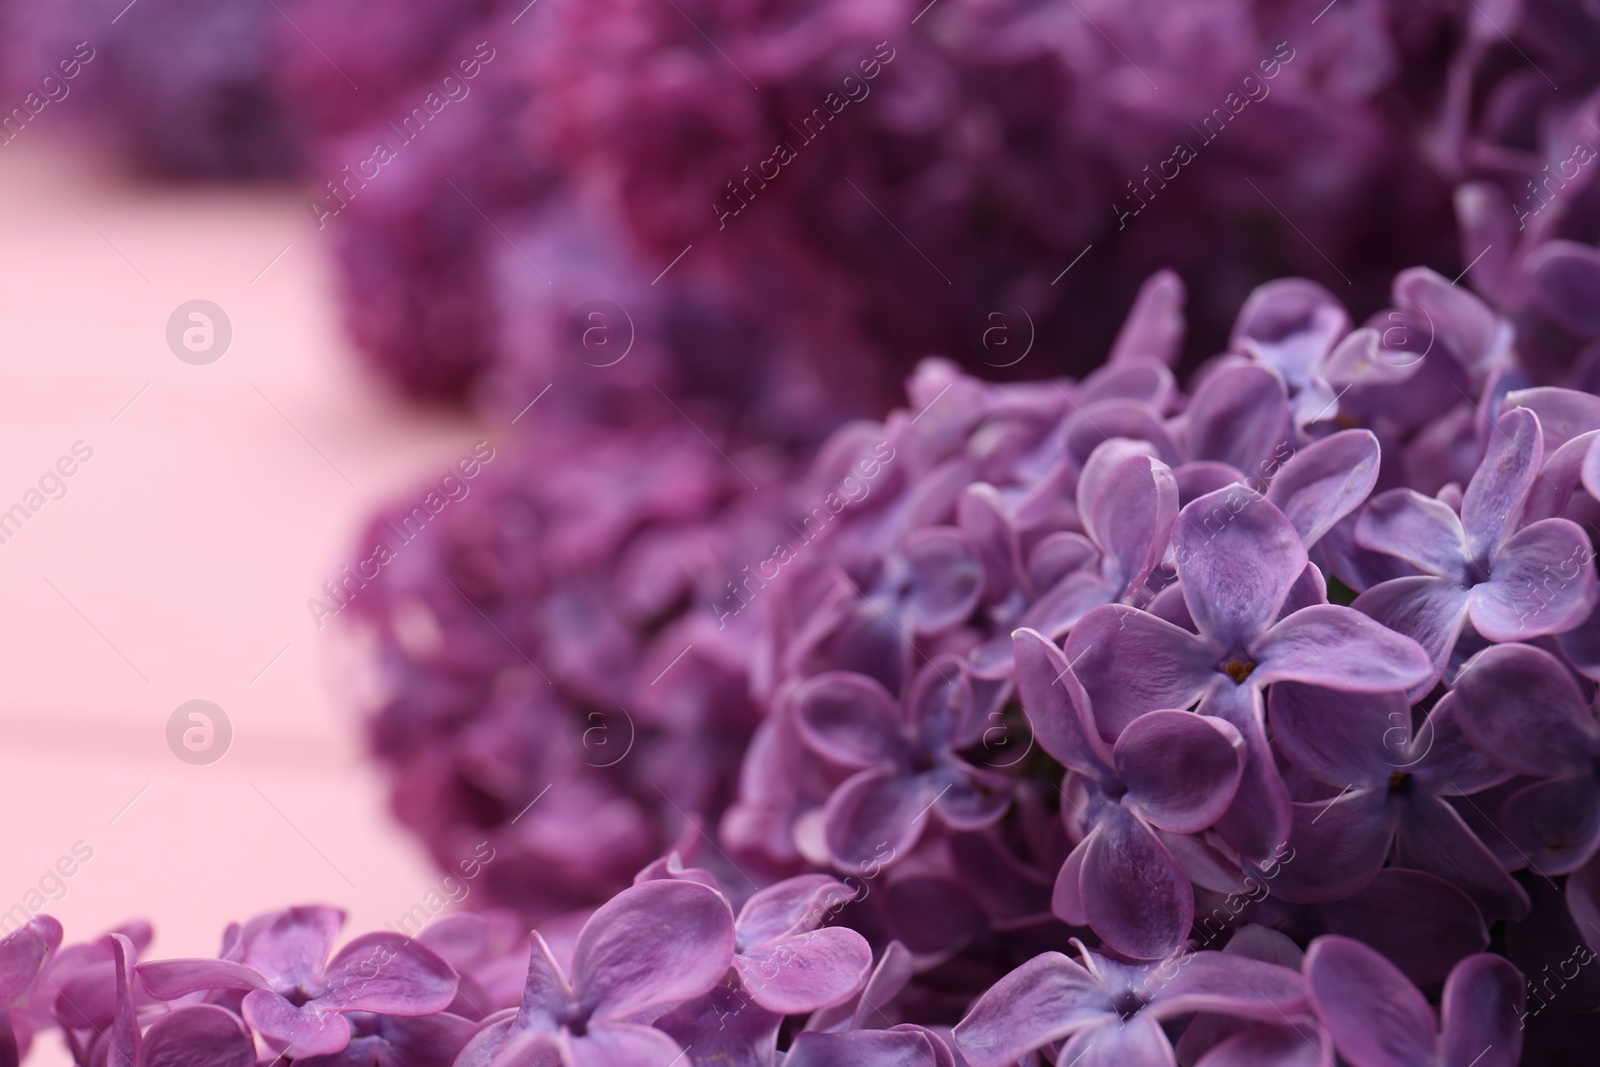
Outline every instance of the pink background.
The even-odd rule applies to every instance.
[[[361,761],[355,642],[337,625],[317,630],[305,602],[348,561],[362,520],[378,504],[439,473],[493,429],[403,408],[362,377],[340,332],[330,282],[331,240],[292,191],[145,186],[42,141],[0,149],[0,198],[8,207],[0,267],[0,512],[14,504],[80,439],[94,454],[0,551],[0,804],[8,814],[0,863],[0,912],[21,901],[79,840],[94,853],[45,906],[80,941],[135,915],[156,923],[155,957],[214,953],[224,924],[288,902],[330,902],[350,910],[350,932],[379,927],[416,904],[439,879],[419,849],[389,821],[381,780]],[[219,362],[197,367],[178,360],[166,345],[166,321],[176,306],[195,297],[215,301],[232,320],[233,342]],[[210,699],[229,715],[235,736],[224,758],[209,766],[187,766],[167,749],[166,721],[181,702]],[[30,1063],[68,1063],[51,1035]]]

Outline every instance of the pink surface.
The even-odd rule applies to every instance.
[[[80,940],[134,915],[156,923],[153,957],[215,952],[224,924],[288,902],[325,901],[348,908],[353,929],[377,928],[414,905],[439,880],[418,848],[389,821],[374,773],[361,763],[352,650],[333,625],[318,631],[305,604],[346,561],[363,516],[383,500],[437,474],[490,430],[402,409],[359,376],[339,332],[326,259],[330,250],[301,201],[286,191],[147,188],[109,177],[63,151],[13,144],[0,155],[0,198],[8,207],[0,264],[0,510],[45,501],[0,548],[0,804],[9,814],[0,862],[0,912],[40,901]],[[166,345],[167,320],[177,305],[200,297],[223,307],[234,333],[225,356],[206,367],[181,362]],[[233,743],[220,762],[191,767],[167,748],[168,716],[189,699],[214,701],[232,721]],[[49,499],[26,494],[80,440],[92,453]],[[49,874],[78,842],[93,853],[68,879]],[[29,1063],[68,1063],[51,1037]]]

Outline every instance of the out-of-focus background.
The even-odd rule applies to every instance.
[[[436,478],[491,430],[458,416],[410,410],[361,378],[337,323],[325,248],[301,200],[285,188],[183,188],[120,175],[66,141],[38,141],[0,152],[0,200],[13,206],[5,223],[0,311],[4,373],[0,402],[0,507],[23,506],[0,545],[0,678],[0,802],[8,813],[0,873],[0,909],[44,910],[85,936],[141,915],[158,916],[156,950],[163,955],[212,955],[226,923],[293,901],[330,901],[349,909],[355,928],[381,928],[438,887],[439,876],[418,846],[392,822],[349,699],[360,666],[340,628],[318,624],[305,604],[353,560],[346,551],[369,512],[418,481]],[[164,337],[170,311],[197,297],[225,309],[233,339],[217,362],[195,366],[175,358]],[[168,721],[180,705],[201,698],[222,709],[233,735],[223,758],[206,766],[182,763],[168,746]],[[36,513],[26,499],[65,456],[72,475],[48,480]],[[58,860],[87,855],[69,878],[59,876]]]

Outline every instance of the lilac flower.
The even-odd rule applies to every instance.
[[[1427,657],[1415,643],[1348,608],[1316,602],[1323,598],[1303,591],[1309,557],[1292,523],[1272,504],[1239,485],[1203,496],[1183,509],[1174,537],[1174,553],[1184,601],[1199,633],[1194,633],[1137,609],[1111,604],[1088,613],[1070,635],[1064,650],[1088,694],[1100,732],[1113,737],[1137,716],[1152,709],[1189,707],[1198,700],[1200,712],[1227,720],[1244,737],[1250,756],[1233,805],[1216,827],[1242,855],[1263,862],[1287,839],[1290,820],[1289,796],[1275,767],[1263,721],[1262,689],[1276,680],[1302,681],[1348,692],[1378,692],[1414,685],[1426,677]],[[1152,662],[1164,665],[1155,673],[1147,668]]]
[[[1084,535],[1062,531],[1046,534],[1034,544],[1026,567],[1015,566],[1020,585],[1038,592],[1017,616],[1017,625],[1037,630],[1056,640],[1093,607],[1122,600],[1145,583],[1164,556],[1178,515],[1179,489],[1170,467],[1149,455],[1133,454],[1139,443],[1110,439],[1093,452],[1079,474],[1076,497]],[[983,677],[1010,669],[1011,634],[1001,632],[975,654]],[[978,525],[979,496],[961,501],[963,524]],[[989,530],[1015,537],[1015,533],[991,504]]]
[[[1461,731],[1485,759],[1509,771],[1536,778],[1507,797],[1497,820],[1531,869],[1547,875],[1566,873],[1584,865],[1600,844],[1600,720],[1568,670],[1550,653],[1528,645],[1500,645],[1479,653],[1461,670],[1454,692]]]
[[[129,938],[115,932],[109,936],[115,961],[115,1014],[108,1037],[102,1035],[107,1067],[183,1067],[201,1062],[216,1067],[252,1067],[256,1061],[254,1042],[241,1020],[230,1011],[212,1004],[190,1004],[158,1016],[142,1034],[133,998],[136,950]]]
[[[353,1029],[345,1013],[378,1013],[400,1016],[432,1015],[451,1005],[459,981],[453,969],[425,946],[394,933],[367,933],[347,943],[331,960],[327,957],[345,917],[341,910],[306,905],[264,915],[246,925],[241,935],[239,960],[184,959],[141,963],[137,971],[147,991],[167,1001],[196,991],[222,989],[245,991],[241,1007],[246,1021],[264,1036],[302,1057],[338,1053],[350,1043]]]
[[[1305,1010],[1305,992],[1299,974],[1280,965],[1220,952],[1179,953],[1156,963],[1128,964],[1089,951],[1079,943],[1080,964],[1057,952],[1042,953],[1013,971],[982,995],[953,1032],[955,1044],[973,1067],[1008,1067],[1032,1050],[1049,1048],[1066,1039],[1056,1059],[1086,1067],[1160,1067],[1174,1063],[1172,1047],[1160,1024],[1165,1020],[1195,1012],[1209,1012],[1277,1023]]]
[[[522,1004],[514,1015],[498,1018],[471,1040],[457,1061],[458,1067],[506,1066],[521,1063],[575,1067],[666,1067],[683,1056],[677,1042],[647,1023],[675,1006],[711,991],[731,965],[735,941],[733,917],[720,893],[691,881],[653,880],[626,889],[590,916],[574,946],[570,971],[563,968],[537,932]]]
[[[1335,798],[1298,802],[1289,842],[1299,862],[1284,866],[1272,883],[1272,894],[1288,901],[1315,902],[1346,898],[1366,885],[1393,851],[1396,864],[1433,873],[1464,889],[1489,918],[1520,918],[1528,909],[1527,897],[1449,803],[1449,798],[1479,792],[1510,776],[1468,744],[1458,721],[1457,695],[1446,695],[1413,733],[1409,704],[1397,692],[1357,695],[1286,682],[1273,687],[1269,704],[1274,743],[1287,760],[1301,771],[1339,792]]]
[[[913,1025],[902,1025],[883,1030],[858,1030],[841,1033],[824,1033],[808,1032],[798,1035],[783,1062],[785,1067],[955,1067],[955,1061],[943,1040],[927,1029]]]
[[[872,949],[855,929],[822,925],[853,899],[855,893],[843,883],[827,875],[809,874],[786,879],[756,891],[746,900],[735,919],[734,969],[740,978],[740,991],[762,1008],[780,1015],[804,1014],[841,1003],[860,990],[872,966]],[[636,884],[658,879],[689,880],[722,892],[718,878],[707,870],[683,867],[679,854],[675,851],[638,874]]]
[[[1410,565],[1418,573],[1381,583],[1363,593],[1352,606],[1423,644],[1433,662],[1432,674],[1413,686],[1413,693],[1423,692],[1438,679],[1464,625],[1470,620],[1475,630],[1490,641],[1516,641],[1572,628],[1588,614],[1595,597],[1594,566],[1587,536],[1575,523],[1554,517],[1523,526],[1519,519],[1541,465],[1545,446],[1537,415],[1521,408],[1504,413],[1496,423],[1488,451],[1462,498],[1459,517],[1450,506],[1407,489],[1394,489],[1373,499],[1356,526],[1356,541],[1367,549],[1389,553]]]
[[[42,969],[60,944],[63,933],[60,923],[52,917],[40,915],[31,917],[0,941],[0,1060],[10,1053],[15,1063],[27,1050],[32,1033],[27,1026],[18,1027],[12,1013],[22,1007]]]
[[[1523,1036],[1518,1021],[1524,999],[1522,975],[1505,959],[1491,954],[1472,955],[1456,966],[1444,984],[1442,1018],[1439,1022],[1422,994],[1380,954],[1362,944],[1343,937],[1327,936],[1312,942],[1304,963],[1306,991],[1318,1017],[1327,1028],[1341,1056],[1354,1067],[1512,1067],[1519,1062]]]
[[[856,772],[832,793],[824,815],[827,847],[838,866],[853,871],[881,858],[886,846],[893,855],[911,850],[925,829],[924,816],[932,810],[948,827],[977,830],[1000,819],[1008,805],[1007,779],[967,763],[957,753],[977,742],[984,729],[964,664],[954,657],[940,657],[918,673],[903,704],[871,679],[858,675],[831,672],[809,680],[796,695],[797,723],[802,739],[817,755]]]
[[[1077,809],[1089,832],[1065,861],[1056,884],[1054,911],[1068,922],[1088,925],[1115,951],[1135,958],[1160,959],[1175,951],[1188,936],[1195,904],[1188,878],[1162,842],[1159,831],[1188,835],[1208,828],[1228,810],[1245,765],[1244,740],[1228,722],[1177,711],[1151,711],[1135,719],[1122,729],[1113,748],[1102,741],[1092,719],[1087,697],[1060,650],[1036,631],[1023,629],[1016,633],[1017,684],[1023,705],[1040,746],[1076,774],[1089,810]]]

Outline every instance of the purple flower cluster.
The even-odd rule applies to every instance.
[[[1440,154],[1447,175],[1458,184],[1455,197],[1463,262],[1473,264],[1468,276],[1474,288],[1516,322],[1524,362],[1541,380],[1567,383],[1592,392],[1600,376],[1600,180],[1600,11],[1578,0],[1522,0],[1495,10],[1470,11],[1462,42],[1453,59],[1441,120]]]
[[[488,900],[559,931],[619,913],[628,879],[698,884],[730,900],[732,955],[670,996],[614,994],[541,947],[522,1007],[472,1039],[470,1064],[517,1056],[573,1064],[612,1042],[617,1063],[670,1061],[668,1040],[743,1064],[893,1062],[1279,1064],[1344,1060],[1359,1067],[1519,1062],[1581,1041],[1600,983],[1583,969],[1600,947],[1599,601],[1590,528],[1600,509],[1600,402],[1587,392],[1530,384],[1511,324],[1458,285],[1419,267],[1395,278],[1389,306],[1356,325],[1336,299],[1309,280],[1270,282],[1244,301],[1227,347],[1178,390],[1172,370],[1185,335],[1183,285],[1167,272],[1147,281],[1104,366],[1083,379],[992,385],[932,359],[909,381],[907,408],[838,429],[797,477],[774,452],[702,439],[683,423],[610,430],[557,424],[431,525],[350,602],[376,635],[385,697],[373,725],[378,755],[396,771],[396,807],[448,866],[480,839],[497,850],[483,877]],[[699,976],[695,955],[650,969]],[[691,906],[681,924],[720,946]]]
[[[378,650],[370,735],[375,754],[392,771],[394,811],[427,843],[440,867],[451,870],[481,847],[493,850],[476,883],[488,897],[514,906],[528,919],[543,919],[604,901],[679,835],[685,812],[714,817],[732,798],[745,745],[761,716],[745,679],[755,646],[754,628],[719,628],[702,606],[725,585],[727,561],[750,558],[778,532],[782,514],[744,479],[781,483],[785,471],[775,456],[723,442],[732,462],[714,452],[691,426],[678,419],[622,432],[563,424],[504,447],[449,506],[397,508],[375,519],[359,546],[385,545],[392,555],[370,581],[349,570],[332,591]]]
[[[33,4],[8,0],[0,4],[0,91],[4,91],[2,144],[53,136],[28,132],[35,126],[58,131],[86,124],[137,167],[163,177],[227,179],[282,177],[295,173],[302,158],[294,120],[275,86],[273,71],[280,50],[272,43],[281,29],[292,33],[270,0],[142,0],[134,6],[118,0],[65,0],[61,3]]]
[[[989,375],[1028,376],[1047,352],[1054,372],[1092,370],[1116,329],[1103,308],[1125,306],[1149,273],[1172,266],[1195,291],[1193,358],[1224,343],[1230,313],[1253,287],[1286,272],[1316,278],[1376,307],[1393,272],[1415,261],[1456,272],[1449,192],[1423,146],[1457,13],[1361,3],[1324,11],[1240,0],[1210,0],[1198,7],[1096,3],[1049,13],[1018,1],[788,5],[752,0],[700,0],[675,7],[624,0],[410,5],[374,37],[367,0],[282,5],[306,36],[284,34],[281,87],[311,134],[312,211],[338,241],[348,326],[368,362],[409,393],[501,411],[551,382],[612,412],[657,382],[671,395],[702,395],[812,442],[847,418],[881,412],[918,359],[936,351]],[[624,311],[629,362],[595,375],[596,352],[572,352],[595,301]],[[474,81],[462,77],[459,62],[481,46],[498,56]]]

